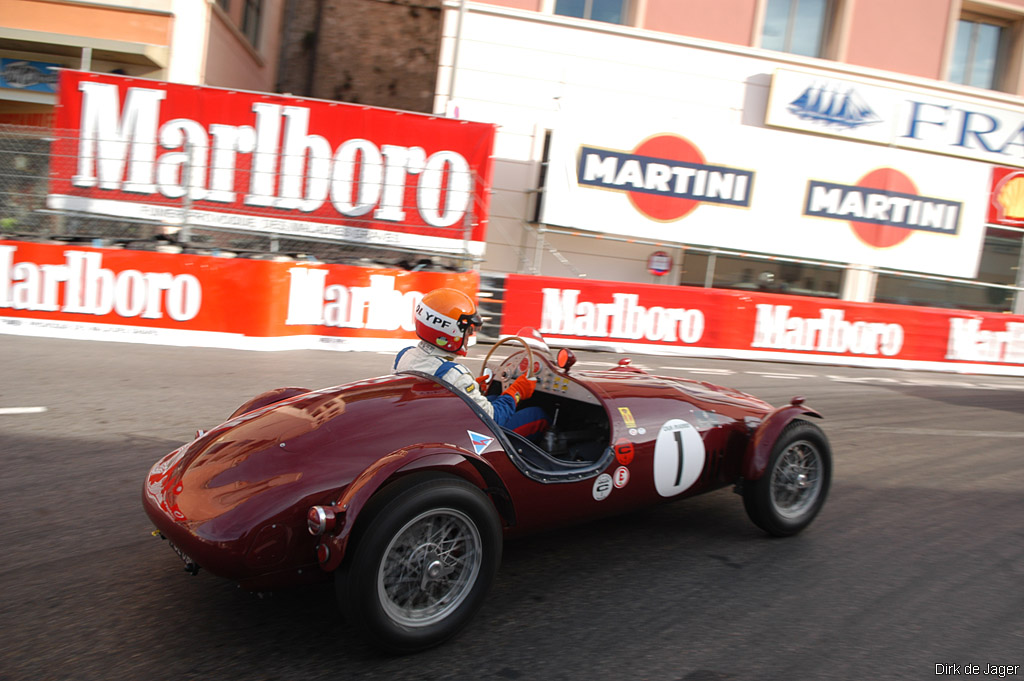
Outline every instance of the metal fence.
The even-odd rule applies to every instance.
[[[0,238],[76,242],[98,246],[260,258],[307,260],[329,263],[393,266],[414,270],[466,270],[482,258],[469,252],[468,236],[482,212],[473,200],[464,218],[447,229],[450,243],[464,242],[465,248],[436,249],[404,243],[401,237],[384,244],[346,234],[374,234],[375,225],[371,215],[316,220],[305,235],[264,229],[254,230],[236,226],[254,218],[277,218],[272,209],[247,207],[243,210],[217,207],[218,215],[227,226],[201,224],[211,214],[202,210],[203,206],[190,200],[188,190],[167,213],[174,217],[157,219],[122,213],[101,214],[48,205],[52,177],[70,177],[78,158],[59,151],[78,142],[59,131],[27,126],[0,125]],[[178,180],[185,187],[190,185],[187,162],[182,166]],[[452,188],[439,187],[442,196]],[[415,211],[416,207],[402,206],[404,210]]]

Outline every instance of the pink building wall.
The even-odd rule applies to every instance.
[[[203,0],[181,0],[164,3],[165,10],[158,11],[136,7],[130,0],[117,4],[88,3],[59,0],[0,0],[0,15],[4,27],[37,33],[41,36],[68,36],[66,44],[58,37],[50,50],[41,40],[33,51],[25,51],[22,58],[46,61],[68,54],[67,45],[78,46],[83,39],[109,41],[161,48],[170,60],[139,73],[137,55],[126,54],[123,68],[131,74],[157,78],[179,77],[184,81],[259,91],[274,91],[281,44],[283,9],[284,0],[264,0],[261,35],[257,46],[251,46],[240,31],[243,5],[238,1],[231,3],[230,17],[214,3]],[[94,54],[92,69],[107,70],[120,66],[116,43],[108,51],[107,62],[103,63]],[[76,47],[62,64],[75,68],[79,67]],[[176,71],[172,66],[187,61],[187,67]],[[4,105],[10,110],[20,105]]]
[[[1012,34],[1017,42],[1024,40],[1024,0],[835,0],[837,30],[830,36],[828,57],[844,63],[924,78],[943,79],[955,36],[956,22],[962,12],[977,11],[987,16],[1006,19],[1016,26]],[[659,32],[744,46],[752,46],[758,42],[759,26],[767,0],[630,0],[636,27]],[[553,11],[556,0],[475,0],[481,3],[530,11]],[[1009,65],[1009,77],[1005,89],[1011,93],[1024,91],[1024,64]]]
[[[483,0],[488,4],[516,9],[538,11],[540,11],[543,0]]]
[[[658,31],[739,45],[749,45],[756,11],[756,0],[718,0],[712,3],[705,0],[648,0],[643,16],[643,28]]]
[[[270,11],[280,4],[277,0],[272,0],[266,3],[263,27],[257,49],[252,48],[246,39],[220,11],[211,12],[205,67],[204,84],[221,87],[228,87],[254,91],[275,91],[281,36],[280,22],[276,18],[280,16],[280,11]],[[240,24],[241,16],[235,19]],[[241,3],[235,3],[239,8]]]
[[[893,71],[910,75],[936,79],[940,78],[946,45],[946,37],[950,22],[951,0],[860,0],[854,5],[848,29],[848,43],[844,61],[850,64]]]

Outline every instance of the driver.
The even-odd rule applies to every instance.
[[[394,367],[395,372],[413,370],[430,374],[468,395],[500,426],[513,430],[524,437],[539,436],[548,426],[547,414],[541,407],[533,406],[517,410],[518,404],[533,395],[536,379],[528,379],[524,373],[499,395],[489,396],[482,394],[486,387],[483,378],[474,379],[469,369],[455,360],[455,356],[466,356],[468,339],[482,323],[473,301],[463,292],[448,288],[440,288],[427,293],[417,305],[415,311],[415,329],[420,341],[417,345],[405,348],[397,354]]]

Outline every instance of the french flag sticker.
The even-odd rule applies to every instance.
[[[467,430],[471,443],[476,454],[480,456],[483,452],[493,440],[495,438],[485,435]]]

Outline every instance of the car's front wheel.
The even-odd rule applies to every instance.
[[[467,625],[482,604],[499,566],[502,549],[501,523],[492,502],[476,486],[455,477],[426,475],[401,480],[385,490],[370,510],[372,518],[359,534],[350,565],[338,575],[337,588],[340,604],[354,626],[380,647],[391,652],[406,653],[418,651],[442,643]]]
[[[830,486],[832,467],[831,450],[826,436],[815,424],[801,420],[795,420],[784,428],[773,448],[766,471],[758,480],[743,482],[744,505],[749,517],[758,527],[775,536],[788,536],[798,533],[810,524],[823,506]]]

